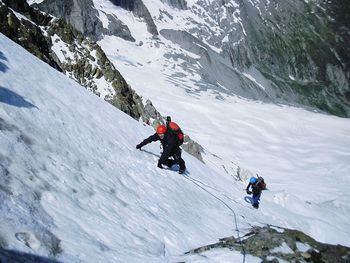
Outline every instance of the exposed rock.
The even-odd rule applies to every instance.
[[[51,44],[49,40],[43,35],[39,27],[37,27],[30,22],[24,19],[23,18],[21,22],[15,15],[7,6],[0,3],[0,31],[5,35],[17,43],[42,60],[58,70],[62,71],[52,56],[50,48]],[[9,2],[9,4],[14,4],[14,7],[23,6],[25,11],[29,7],[25,2],[17,0],[18,1],[12,0],[14,1],[3,1],[5,2]],[[35,16],[34,10],[30,15]],[[40,18],[44,16],[40,14]],[[18,4],[19,1],[22,4]],[[45,19],[39,19],[43,20],[47,21]]]
[[[134,99],[134,91],[129,87],[124,79],[107,58],[102,49],[95,43],[89,40],[85,40],[83,34],[67,23],[60,19],[47,18],[43,13],[35,10],[26,3],[20,0],[7,0],[8,5],[19,13],[22,13],[35,21],[45,21],[46,37],[40,27],[33,22],[23,19],[19,20],[16,16],[6,5],[0,4],[0,19],[1,31],[10,38],[18,43],[45,62],[69,75],[82,85],[96,94],[100,95],[96,84],[92,81],[95,76],[98,80],[103,76],[107,81],[107,85],[110,85],[113,99],[110,102],[134,118],[139,119],[141,115]],[[64,44],[72,54],[67,54],[66,51],[62,52],[63,56],[67,56],[67,60],[60,61],[59,56],[51,50],[52,45],[51,38],[55,37],[55,42]],[[91,54],[94,50],[96,58],[92,58]],[[93,66],[95,60],[96,61],[99,66]],[[138,104],[141,108],[142,102],[139,100]],[[68,57],[74,54],[74,58]]]
[[[130,31],[128,27],[121,21],[116,17],[112,15],[108,14],[107,13],[107,17],[109,21],[108,28],[106,29],[104,29],[104,34],[108,35],[112,35],[117,36],[128,41],[135,42],[135,40]]]
[[[179,9],[186,10],[187,8],[187,4],[186,0],[160,0],[165,3],[166,3],[171,6]]]
[[[199,160],[204,163],[202,156],[202,154],[204,151],[202,146],[196,142],[191,139],[188,135],[185,135],[184,142],[184,143],[182,146],[183,150],[187,152]]]
[[[179,30],[165,29],[161,29],[160,34],[167,39],[177,44],[182,48],[196,54],[199,58],[196,59],[192,57],[175,54],[173,58],[175,60],[180,58],[185,61],[182,66],[184,68],[194,70],[193,65],[200,64],[201,68],[200,72],[202,75],[202,80],[196,83],[201,90],[214,89],[214,90],[223,94],[235,95],[263,101],[272,101],[272,98],[268,98],[269,89],[264,90],[251,80],[232,68],[225,59],[215,52],[205,43],[188,32]],[[171,76],[175,79],[182,78],[175,73]],[[221,88],[226,86],[226,89]]]
[[[84,33],[84,35],[96,40],[101,38],[102,34],[118,36],[126,40],[134,42],[135,40],[131,34],[129,28],[113,15],[108,14],[106,15],[109,22],[108,28],[103,28],[102,22],[99,18],[98,12],[95,8],[92,0],[46,0],[38,4],[32,5],[37,8],[56,17],[62,18],[72,25],[78,30]],[[148,31],[152,34],[156,36],[158,33],[156,26],[148,10],[141,0],[130,0],[126,1],[112,0],[113,3],[134,13],[134,15],[144,19],[147,25]]]
[[[33,6],[39,9],[56,17],[64,19],[76,29],[81,32],[86,36],[88,36],[95,40],[99,39],[100,36],[103,30],[102,22],[98,18],[98,13],[93,4],[92,0],[62,0],[58,1],[46,0],[38,4],[34,4]]]
[[[203,253],[206,251],[218,248],[228,248],[238,250],[244,253],[253,255],[262,259],[262,262],[278,262],[277,257],[288,262],[304,262],[304,261],[317,263],[320,262],[345,263],[350,261],[350,248],[339,245],[331,245],[318,242],[312,238],[299,231],[281,228],[271,227],[267,226],[265,227],[254,227],[251,232],[247,234],[240,240],[234,237],[222,238],[219,242],[191,250],[184,254],[199,253]],[[311,247],[306,251],[299,251],[298,248],[297,243],[305,244],[305,247]],[[274,256],[277,261],[271,261],[267,260],[267,256]],[[288,250],[283,249],[287,246]]]
[[[308,261],[311,260],[312,257],[311,254],[307,253],[308,252],[305,252],[301,253],[301,255],[304,259]]]
[[[143,0],[109,0],[116,5],[121,7],[127,10],[132,11],[134,15],[138,17],[143,18],[147,25],[147,29],[152,35],[156,36],[158,35],[158,31],[156,26],[152,18],[150,13],[147,8],[142,1]]]
[[[96,73],[93,75],[98,79],[100,79],[103,75],[100,69],[98,68],[96,68]]]
[[[182,66],[188,71],[195,70],[201,74],[202,80],[196,83],[200,90],[213,89],[221,93],[233,94],[247,98],[269,102],[311,106],[341,116],[350,116],[350,46],[350,31],[348,23],[350,7],[342,1],[306,1],[302,0],[290,1],[279,0],[272,2],[268,0],[254,1],[239,1],[234,5],[229,1],[210,1],[198,0],[189,10],[203,19],[206,23],[196,24],[186,32],[179,32],[163,30],[162,35],[181,46],[193,46],[201,58],[194,63],[194,59],[187,56]],[[106,14],[109,21],[108,28],[101,29],[99,18],[90,0],[45,0],[39,7],[46,5],[55,14],[77,24],[77,27],[95,25],[95,38],[99,38],[101,33],[119,36],[130,41],[135,41],[128,28],[114,15]],[[132,12],[146,22],[148,31],[156,37],[158,32],[154,21],[142,0],[112,0],[114,4]],[[238,71],[252,71],[259,73],[260,79],[264,79],[264,89]],[[162,0],[162,2],[180,9],[188,9],[186,0]],[[207,43],[222,50],[221,54],[215,54]],[[76,12],[81,12],[81,21],[75,21],[72,17]],[[172,18],[166,11],[160,9],[160,17],[165,16]],[[200,70],[192,68],[198,62],[202,66]],[[87,10],[84,14],[81,9]],[[178,36],[172,38],[171,34]],[[175,72],[173,78],[177,78]]]
[[[160,113],[155,108],[150,100],[147,100],[144,109],[144,114],[146,118],[146,119],[151,120],[157,120],[157,123],[162,121],[162,117]],[[152,123],[147,123],[150,124],[156,128],[154,124]]]
[[[41,25],[41,26],[45,26],[50,22],[52,18],[32,8],[28,5],[26,1],[10,0],[3,0],[2,2],[8,6],[9,6],[15,11],[23,14],[35,23]]]

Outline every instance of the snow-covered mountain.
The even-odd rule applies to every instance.
[[[155,127],[160,123],[163,122],[163,118],[149,99],[144,99],[137,94],[128,84],[120,73],[115,67],[98,44],[88,38],[84,38],[81,32],[78,31],[61,19],[55,18],[32,8],[25,2],[16,0],[10,1],[5,0],[4,3],[0,0],[0,22],[1,26],[0,31],[17,43],[42,60],[76,81],[87,89],[137,120],[140,119],[146,123]],[[202,160],[201,156],[202,148],[199,144],[195,142],[186,134],[183,149],[197,158]]]
[[[117,68],[125,74],[124,66],[128,66],[128,72],[133,67],[133,75],[148,71],[153,72],[157,79],[166,79],[194,96],[199,95],[208,90],[219,95],[235,95],[259,101],[311,106],[341,116],[349,116],[350,102],[350,50],[348,44],[350,40],[350,29],[348,23],[349,6],[342,1],[266,0],[243,1],[239,0],[189,0],[156,1],[152,0],[104,1],[96,0],[67,1],[56,0],[32,1],[39,3],[35,6],[55,16],[63,17],[86,35],[101,40],[101,44]],[[160,66],[160,71],[154,72],[154,65]]]
[[[57,256],[64,262],[162,262],[168,258],[179,255],[193,247],[215,240],[220,236],[232,234],[232,214],[213,198],[173,171],[160,171],[155,165],[160,146],[154,144],[146,148],[149,152],[141,152],[135,149],[135,144],[153,132],[150,127],[146,127],[86,91],[76,83],[34,57],[0,34],[1,64],[0,92],[1,100],[1,225],[0,229],[1,247],[43,255]],[[215,186],[216,174],[194,158],[185,155],[186,162],[194,174],[204,170],[209,183]],[[227,193],[232,192],[232,178],[223,178],[222,184],[227,186]],[[217,214],[222,214],[221,223],[217,225]]]
[[[143,152],[136,150],[134,145],[154,132],[152,128],[143,125],[87,91],[75,82],[33,56],[0,34],[0,143],[1,179],[0,196],[1,204],[0,229],[1,259],[5,262],[13,262],[3,257],[12,251],[19,251],[46,257],[50,256],[64,262],[175,262],[179,261],[198,262],[241,262],[243,256],[240,252],[223,248],[197,254],[183,254],[197,247],[216,242],[220,238],[228,236],[242,237],[252,226],[269,224],[302,230],[319,241],[349,246],[349,194],[347,190],[349,178],[345,176],[349,171],[349,136],[350,124],[348,120],[289,107],[281,107],[236,99],[233,103],[209,104],[218,108],[210,113],[219,115],[223,105],[240,113],[235,117],[236,131],[235,141],[247,145],[230,151],[226,144],[231,143],[224,131],[209,139],[207,132],[197,133],[199,140],[206,142],[215,138],[217,142],[212,148],[224,150],[223,157],[235,153],[243,163],[250,159],[253,164],[265,171],[268,166],[273,173],[263,173],[271,190],[263,192],[261,208],[254,211],[245,200],[245,182],[238,182],[230,176],[220,173],[189,155],[183,154],[190,172],[186,178],[170,170],[160,170],[155,167],[160,149],[157,144],[148,145]],[[274,258],[292,253],[297,257],[303,251],[319,253],[310,243],[302,245],[292,247],[284,243],[268,252]],[[264,148],[265,154],[257,158],[260,152],[254,153],[244,136],[249,136],[258,150]],[[260,262],[261,258],[250,255],[250,249],[243,262]],[[192,116],[191,104],[186,104],[188,121]],[[195,120],[200,123],[208,123],[207,115]],[[207,108],[206,104],[196,105],[204,112]],[[182,103],[188,99],[184,93]],[[209,121],[213,126],[217,118]],[[213,99],[208,95],[207,103]],[[184,117],[183,127],[187,127]]]
[[[350,120],[322,114],[310,108],[298,108],[275,102],[312,103],[300,97],[300,92],[289,92],[284,85],[298,85],[315,90],[315,82],[322,91],[302,95],[307,100],[327,98],[325,110],[346,116],[348,84],[348,47],[343,45],[348,27],[337,27],[332,31],[339,42],[334,43],[321,33],[323,26],[342,23],[346,7],[340,12],[331,12],[323,5],[340,6],[337,1],[321,3],[315,1],[301,2],[291,5],[269,1],[175,1],[171,0],[153,1],[28,1],[38,3],[40,8],[65,19],[98,42],[104,63],[100,65],[94,43],[64,23],[42,13],[34,22],[29,9],[22,15],[13,6],[24,4],[16,0],[0,0],[1,30],[8,25],[10,33],[18,36],[15,40],[45,61],[83,85],[91,80],[87,72],[106,65],[121,73],[125,89],[134,89],[145,100],[150,99],[159,112],[147,104],[155,114],[171,115],[189,135],[203,146],[202,163],[184,153],[190,177],[182,177],[171,171],[160,171],[155,166],[159,149],[157,144],[146,146],[147,152],[135,151],[135,145],[154,131],[84,91],[81,86],[34,58],[1,35],[0,42],[0,198],[0,260],[13,250],[54,258],[64,262],[241,262],[258,262],[275,258],[288,261],[294,260],[327,258],[320,246],[299,236],[291,243],[268,234],[267,238],[280,242],[266,242],[266,235],[251,251],[248,238],[244,239],[247,254],[220,248],[227,246],[226,239],[212,246],[219,238],[234,236],[235,250],[242,248],[239,237],[251,231],[252,226],[274,225],[300,230],[321,242],[349,246],[349,195],[348,190],[350,166]],[[292,34],[278,28],[287,20],[285,10],[295,10],[294,18],[307,7],[320,24],[314,31],[328,51],[317,53],[299,52],[306,55],[308,63],[287,60],[307,46],[307,40],[297,34],[300,46],[284,57],[277,44],[272,46],[279,55],[275,57],[259,45],[258,53],[253,45],[272,26],[278,40]],[[252,210],[244,191],[247,179],[257,172],[267,180],[269,190],[263,192],[260,210]],[[100,96],[119,94],[108,83],[109,69],[107,75],[89,89]],[[253,24],[269,25],[251,40]],[[331,247],[334,258],[341,261],[340,251],[349,251],[340,247]],[[137,120],[140,115],[132,115],[128,108],[135,102],[127,101],[123,110]],[[317,78],[325,72],[327,85]],[[285,61],[299,64],[284,68]],[[335,88],[328,93],[328,83]],[[332,109],[339,101],[339,111]],[[290,43],[284,40],[283,51]],[[325,14],[328,22],[323,25]],[[13,8],[8,11],[10,1]],[[198,251],[184,255],[188,251]]]
[[[78,82],[89,90],[136,119],[142,118],[145,122],[150,121],[151,117],[146,111],[141,99],[128,85],[125,80],[108,59],[99,45],[95,42],[85,38],[82,34],[64,21],[43,13],[30,7],[26,2],[20,1],[0,1],[1,27],[1,32],[42,60]]]

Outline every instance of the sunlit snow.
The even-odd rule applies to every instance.
[[[163,115],[171,115],[189,135],[207,150],[203,157],[206,165],[184,153],[190,177],[186,178],[173,171],[157,169],[156,164],[160,149],[157,143],[146,146],[144,152],[136,151],[135,145],[154,132],[150,127],[146,127],[89,93],[73,81],[49,67],[0,35],[0,162],[9,175],[8,189],[13,195],[8,195],[0,208],[0,233],[14,249],[44,255],[49,253],[45,242],[48,231],[61,240],[62,252],[58,259],[67,262],[170,262],[182,261],[201,262],[239,262],[243,258],[240,253],[223,249],[206,252],[203,257],[182,255],[188,250],[215,242],[220,238],[237,234],[234,218],[242,235],[251,225],[268,224],[301,230],[319,241],[350,246],[350,194],[348,190],[350,167],[350,121],[301,108],[270,104],[224,95],[208,90],[197,90],[196,82],[202,78],[194,72],[182,71],[181,60],[168,59],[164,54],[177,51],[179,47],[160,36],[158,40],[153,39],[142,20],[134,17],[131,13],[101,1],[93,1],[99,4],[99,12],[115,13],[128,26],[137,43],[126,41],[117,37],[107,36],[99,42],[109,58],[136,92],[152,102]],[[267,180],[268,190],[262,193],[260,210],[253,210],[246,200],[245,189],[248,177],[256,173],[262,175]],[[161,2],[145,1],[152,15],[157,15],[160,5],[175,17],[169,24],[154,20],[158,28],[188,29],[185,17],[198,18],[185,11],[178,12],[178,17]],[[224,171],[231,167],[239,166],[245,171],[242,182],[237,181]],[[29,246],[16,234],[24,232],[29,233]],[[250,71],[248,77],[266,87],[255,73]],[[261,262],[258,258],[247,256],[246,262]],[[184,74],[181,79],[172,77],[175,70]],[[196,1],[189,1],[188,6],[194,5]],[[308,249],[300,245],[299,251]],[[30,216],[26,211],[35,211]]]

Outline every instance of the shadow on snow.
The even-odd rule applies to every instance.
[[[20,107],[30,108],[34,107],[37,108],[36,106],[31,103],[27,101],[21,96],[14,92],[6,88],[0,86],[0,102],[8,104],[13,106]]]
[[[8,68],[2,61],[2,60],[7,61],[7,59],[1,51],[0,52],[0,72],[6,72]]]
[[[4,249],[0,248],[0,262],[3,263],[60,263],[60,261],[35,255],[33,254],[26,253],[13,250]]]

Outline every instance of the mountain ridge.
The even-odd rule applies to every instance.
[[[158,31],[166,29],[185,31],[201,42],[211,44],[210,48],[222,50],[216,60],[225,59],[230,63],[231,70],[236,69],[241,75],[238,80],[245,77],[241,74],[250,71],[259,72],[260,78],[265,80],[260,84],[266,87],[266,93],[257,97],[255,93],[262,89],[255,83],[251,83],[247,80],[243,81],[244,85],[252,87],[244,92],[228,82],[237,83],[237,76],[233,74],[229,76],[210,71],[206,64],[201,65],[204,70],[194,69],[202,76],[203,82],[208,82],[214,87],[218,83],[234,94],[250,99],[301,106],[309,106],[343,117],[349,117],[350,101],[349,83],[350,78],[348,49],[346,44],[349,40],[348,34],[350,30],[346,24],[346,9],[341,9],[342,1],[323,1],[309,2],[300,0],[296,2],[276,1],[205,1],[199,0],[188,3],[184,1],[163,1],[163,6],[146,1],[139,0],[130,2],[117,1],[113,4],[132,12],[135,17],[144,20],[150,33],[153,38],[158,36]],[[116,12],[101,8],[103,4],[95,0],[95,9],[103,13],[109,13],[123,20]],[[45,1],[36,6],[47,11]],[[183,40],[176,39],[175,46],[180,41],[185,44]],[[173,7],[178,7],[171,11],[166,6]],[[150,47],[150,51],[158,49]],[[56,14],[62,17],[67,15]],[[126,27],[130,26],[124,21]],[[135,34],[132,39],[136,39]]]

